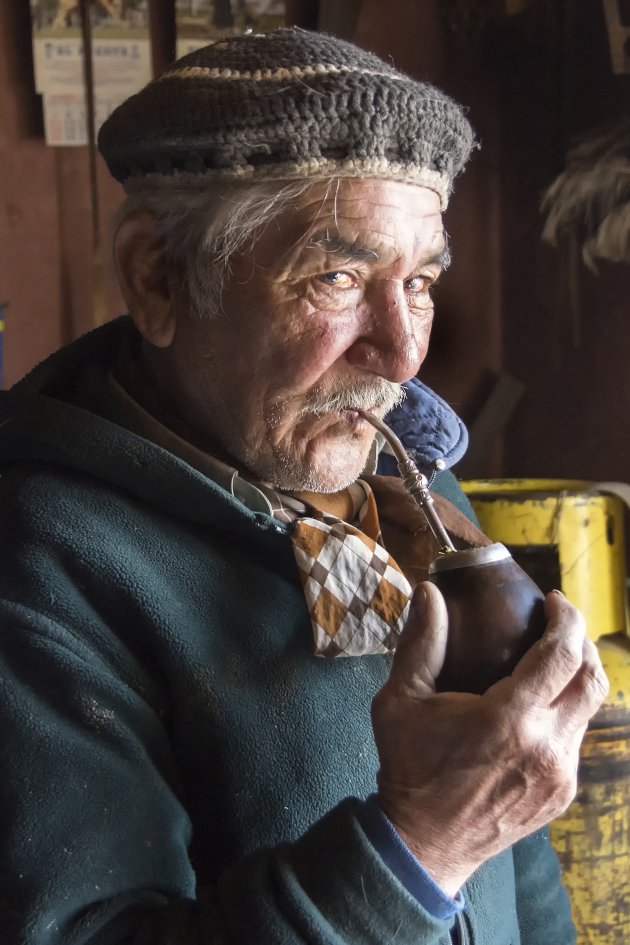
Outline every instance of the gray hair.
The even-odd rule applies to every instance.
[[[196,175],[179,174],[169,178],[162,175],[148,175],[128,185],[128,194],[116,217],[116,227],[137,210],[146,209],[156,216],[168,257],[180,267],[185,288],[188,293],[193,314],[203,318],[222,313],[222,291],[231,272],[231,263],[235,254],[251,247],[267,225],[288,209],[297,206],[302,198],[318,181],[309,180],[245,183],[229,181],[211,182]]]

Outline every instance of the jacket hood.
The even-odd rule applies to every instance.
[[[414,378],[403,385],[407,395],[405,401],[386,415],[385,421],[399,438],[423,473],[429,477],[437,468],[450,468],[464,456],[468,445],[468,432],[462,421],[445,401],[418,379]],[[397,474],[397,467],[394,458],[382,453],[378,471],[387,474]]]
[[[232,519],[259,520],[261,515],[246,509],[188,463],[152,442],[99,415],[76,394],[78,379],[85,369],[106,374],[124,338],[136,330],[129,316],[123,316],[87,334],[50,356],[7,392],[0,393],[0,470],[14,463],[47,463],[100,478],[197,521],[202,518],[210,487],[220,491],[225,500],[223,515],[233,524]],[[407,383],[407,398],[402,406],[389,414],[387,420],[424,469],[432,469],[439,458],[449,465],[462,455],[466,444],[466,430],[448,405],[418,380]],[[211,520],[218,526],[215,502]]]

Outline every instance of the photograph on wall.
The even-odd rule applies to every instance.
[[[176,0],[176,28],[177,32],[176,53],[178,57],[226,36],[239,35],[249,31],[256,32],[264,32],[286,25],[286,0]]]

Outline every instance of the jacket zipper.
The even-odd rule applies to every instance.
[[[456,924],[455,928],[451,934],[451,938],[453,945],[471,945],[471,940],[468,933],[465,917],[461,911],[456,914]]]

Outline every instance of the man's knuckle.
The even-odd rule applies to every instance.
[[[529,755],[535,756],[548,741],[549,724],[547,718],[547,713],[542,709],[533,708],[520,716],[511,720],[513,732],[522,751]]]
[[[521,728],[519,735],[519,748],[525,764],[539,778],[548,782],[552,791],[556,785],[560,787],[571,773],[572,766],[566,746],[559,740],[551,736],[547,731],[543,732],[533,723]]]
[[[609,681],[601,666],[588,665],[584,667],[584,683],[588,694],[596,701],[603,702],[608,695],[610,688]]]
[[[523,735],[524,740],[521,746],[521,767],[531,788],[533,796],[538,797],[542,809],[546,811],[550,819],[559,815],[570,805],[575,796],[577,788],[577,762],[562,743],[557,743],[550,739],[538,738],[531,732]]]
[[[555,792],[555,799],[559,809],[558,813],[564,812],[571,804],[574,799],[577,792],[577,776],[574,774],[564,778],[559,784]]]
[[[554,648],[553,658],[555,662],[565,669],[571,671],[577,671],[582,662],[581,643],[579,649],[574,638],[566,638],[558,641]]]

